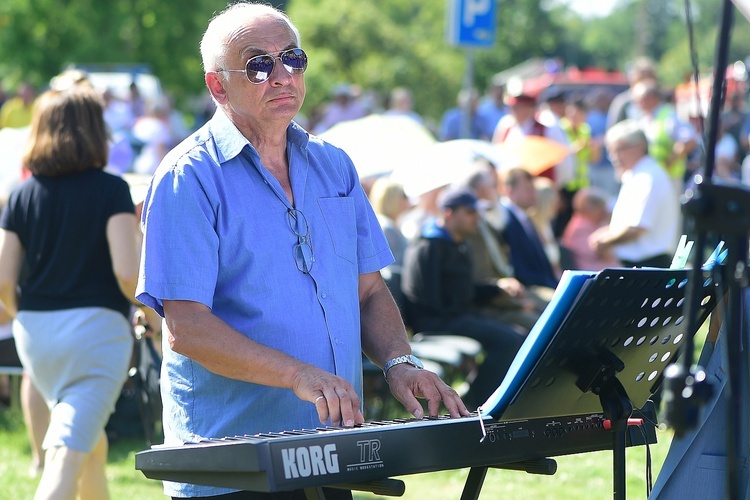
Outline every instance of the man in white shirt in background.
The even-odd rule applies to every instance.
[[[612,248],[625,267],[645,267],[668,268],[677,243],[679,214],[679,203],[670,178],[664,170],[648,153],[648,140],[636,121],[626,120],[612,127],[605,136],[606,147],[621,181],[621,188],[612,213],[610,224],[594,232],[589,239],[590,247],[596,251]]]

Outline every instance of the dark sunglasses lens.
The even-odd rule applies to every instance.
[[[308,62],[306,53],[301,49],[291,49],[281,54],[281,61],[290,73],[303,73],[307,66]]]
[[[254,83],[261,83],[265,81],[269,78],[274,66],[274,59],[268,55],[262,55],[251,58],[247,61],[246,68],[246,72],[248,80]]]

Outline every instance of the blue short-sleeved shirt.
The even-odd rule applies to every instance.
[[[261,165],[257,151],[220,110],[209,123],[168,154],[156,172],[144,204],[143,219],[144,240],[137,298],[163,315],[162,300],[189,300],[207,305],[214,314],[247,337],[347,379],[362,396],[362,374],[358,286],[359,274],[374,272],[393,262],[393,257],[348,156],[343,151],[316,138],[292,123],[287,130],[287,147],[294,204],[307,220],[315,260],[310,275],[299,271],[293,250],[299,240],[287,221],[289,204],[278,181]],[[314,405],[298,399],[291,390],[256,385],[215,375],[191,359],[171,351],[165,341],[162,380],[164,408],[165,443],[174,444],[206,438],[315,427],[320,425]],[[214,496],[232,490],[165,482],[166,495]]]

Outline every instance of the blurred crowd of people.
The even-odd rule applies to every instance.
[[[134,81],[130,84],[127,96],[110,88],[98,89],[104,102],[105,121],[108,128],[110,141],[107,170],[115,174],[134,173],[146,175],[152,174],[165,154],[191,132],[188,122],[183,114],[175,108],[173,100],[169,94],[144,97]],[[0,130],[7,128],[19,131],[19,137],[30,125],[37,92],[29,83],[21,82],[13,96],[0,95]],[[70,74],[76,73],[74,78],[86,79],[85,71],[73,70]],[[3,151],[3,158],[8,159],[9,151]],[[4,166],[5,171],[20,164]],[[52,80],[49,87],[53,88],[56,82]],[[15,140],[16,146],[21,146]]]
[[[499,164],[495,158],[478,153],[473,163],[458,170],[454,181],[410,198],[401,184],[387,174],[362,179],[396,261],[388,270],[389,283],[401,303],[405,322],[413,333],[465,335],[477,339],[484,348],[484,361],[470,377],[466,403],[476,409],[498,385],[525,336],[533,328],[565,269],[599,270],[619,265],[668,267],[682,227],[678,198],[702,164],[702,138],[696,124],[679,116],[651,61],[638,59],[628,71],[630,88],[617,96],[599,90],[581,96],[550,91],[541,102],[533,94],[509,94],[499,82],[492,82],[482,97],[476,90],[460,91],[456,107],[446,110],[439,127],[431,127],[440,142],[468,138],[499,146],[521,144],[530,136],[545,138],[566,148],[565,156],[541,171],[521,162]],[[117,176],[134,173],[149,177],[169,150],[192,132],[167,95],[155,101],[144,100],[134,84],[127,100],[105,89],[100,98],[109,141],[106,171]],[[299,115],[296,120],[311,133],[322,134],[337,124],[373,113],[406,117],[427,126],[413,108],[410,90],[399,86],[392,91],[385,106],[379,106],[374,96],[354,85],[342,84],[334,89],[331,101],[308,117]],[[750,160],[747,156],[750,121],[743,94],[730,95],[721,120],[720,139],[716,149],[716,175],[724,181],[750,184]],[[23,84],[0,105],[0,129],[25,130],[23,140],[30,135],[36,95],[31,85]],[[44,469],[41,441],[50,418],[43,399],[28,378],[24,378],[23,401],[34,454],[34,471]],[[0,317],[0,354],[13,349],[9,317]],[[85,73],[70,73],[50,83],[51,92],[86,81]],[[6,202],[10,190],[31,174],[19,169],[2,175],[15,181],[3,185],[2,202]],[[135,206],[143,200],[133,195]]]
[[[535,324],[565,269],[598,271],[607,267],[669,267],[680,235],[685,232],[678,199],[702,167],[705,149],[697,117],[685,117],[675,108],[673,89],[665,88],[658,78],[658,68],[651,60],[639,59],[628,68],[629,89],[615,96],[599,88],[587,94],[572,94],[548,89],[543,99],[525,93],[508,94],[501,85],[490,85],[483,98],[474,90],[459,93],[457,107],[446,110],[436,138],[440,141],[470,139],[496,145],[506,152],[519,148],[532,137],[543,137],[566,148],[567,154],[546,168],[532,167],[515,157],[511,162],[478,148],[474,165],[458,165],[454,181],[410,198],[403,186],[386,173],[364,181],[397,260],[387,276],[397,276],[405,322],[416,333],[466,335],[481,341],[493,373],[482,373],[481,366],[465,399],[470,406],[479,406],[501,379],[522,339]],[[750,183],[747,174],[743,175],[750,125],[744,94],[731,95],[721,119],[715,176],[719,182]]]

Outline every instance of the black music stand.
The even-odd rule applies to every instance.
[[[634,408],[642,408],[662,380],[665,367],[676,358],[680,346],[687,336],[696,333],[686,331],[687,323],[683,312],[689,273],[685,270],[661,269],[607,269],[597,273],[574,272],[564,277],[545,313],[529,335],[499,388],[482,407],[482,412],[504,421],[602,412],[612,423],[613,449],[614,499],[625,499],[625,445],[628,420]],[[701,287],[701,304],[696,329],[705,321],[716,303],[713,280],[706,274]]]

